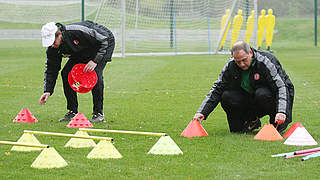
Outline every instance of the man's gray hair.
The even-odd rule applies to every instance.
[[[250,53],[250,45],[243,41],[239,41],[235,43],[232,47],[231,51],[231,55],[233,55],[233,52],[243,50],[248,54]]]

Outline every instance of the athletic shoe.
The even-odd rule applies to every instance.
[[[273,123],[274,126],[279,133],[280,134],[282,135],[284,130],[287,128],[287,125],[283,124],[280,125],[276,124]]]
[[[245,128],[246,132],[252,132],[254,130],[259,128],[260,126],[261,128],[261,122],[259,118],[257,116],[255,120],[250,122],[246,122]]]
[[[63,118],[62,118],[57,121],[62,122],[67,121],[71,121],[71,119],[77,114],[72,111],[70,111],[66,113]]]
[[[99,113],[94,113],[91,120],[89,121],[92,123],[106,122],[106,121],[103,114]]]

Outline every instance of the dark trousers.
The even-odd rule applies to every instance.
[[[68,82],[68,75],[74,65],[81,63],[77,60],[73,59],[69,59],[61,72],[62,80],[63,82],[64,94],[66,98],[67,102],[67,109],[76,113],[78,113],[78,105],[77,94],[70,86]],[[102,62],[98,63],[95,69],[98,79],[96,84],[92,90],[91,90],[93,98],[93,113],[103,113],[103,100],[104,86],[103,75],[103,71],[107,63],[106,61],[100,61]]]
[[[254,120],[257,118],[260,118],[268,114],[270,118],[269,122],[279,129],[287,128],[288,122],[282,124],[277,126],[275,122],[276,108],[276,104],[274,96],[268,88],[257,88],[254,94],[250,94],[241,89],[242,90],[227,90],[222,94],[221,105],[225,112],[226,112],[230,131],[233,132],[242,132],[246,129],[245,124]]]

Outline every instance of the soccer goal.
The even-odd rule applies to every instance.
[[[69,23],[79,21],[81,21],[82,11],[82,6],[86,10],[83,12],[88,18],[92,16],[93,17],[95,16],[101,0],[85,0],[84,7],[81,0],[0,0],[0,40],[40,40],[40,30],[42,25],[49,22],[54,22]]]
[[[131,55],[141,56],[144,55],[169,55],[192,54],[205,54],[228,53],[233,43],[238,40],[245,40],[255,47],[256,42],[257,0],[0,0],[0,25],[0,40],[10,40],[14,39],[33,40],[40,40],[40,30],[42,25],[48,22],[70,23],[80,21],[85,17],[84,19],[91,20],[106,26],[114,33],[116,41],[116,46],[114,55],[123,57]],[[252,17],[252,11],[255,12]]]
[[[131,55],[168,55],[191,54],[203,54],[228,53],[234,41],[249,39],[245,36],[250,36],[249,43],[254,47],[256,39],[256,26],[257,14],[251,11],[257,12],[257,0],[101,0],[94,21],[104,25],[114,32],[116,39],[116,46],[115,53],[123,57]],[[252,24],[247,25],[248,18]],[[227,11],[229,11],[229,15],[225,16]],[[253,14],[253,19],[249,17]],[[243,12],[239,15],[239,11]],[[232,21],[236,18],[236,22]]]
[[[82,0],[0,0],[0,21],[15,23],[20,23],[43,24],[52,21],[56,22],[57,21],[64,22],[77,20],[81,20],[81,12]],[[101,0],[85,0],[86,15],[89,16],[94,13],[95,13]]]

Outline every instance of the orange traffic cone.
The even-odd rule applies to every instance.
[[[13,122],[31,123],[38,122],[38,121],[32,114],[28,109],[22,109],[14,119]]]
[[[81,128],[92,127],[92,125],[88,119],[87,119],[83,113],[79,113],[74,117],[72,119],[67,126],[69,128]]]
[[[204,128],[202,127],[201,123],[197,120],[192,120],[184,130],[181,134],[181,136],[184,136],[189,138],[193,137],[208,136],[208,134]]]
[[[263,140],[267,141],[282,140],[283,138],[272,124],[265,124],[263,127],[254,137],[255,140]]]
[[[297,127],[302,127],[304,126],[300,123],[297,122],[293,124],[287,131],[283,136],[283,138],[287,138],[288,137],[295,131]]]

